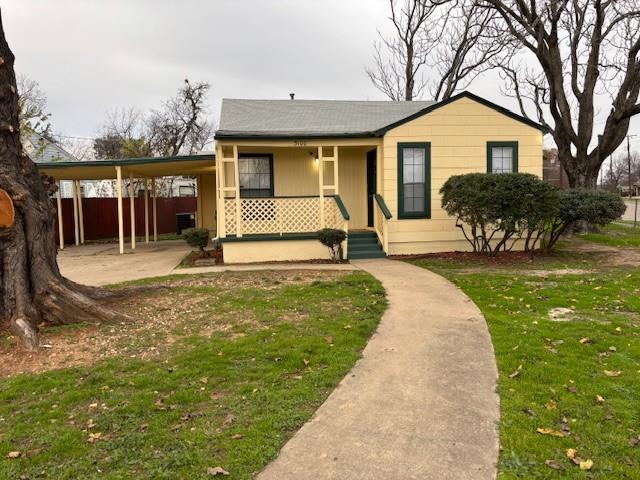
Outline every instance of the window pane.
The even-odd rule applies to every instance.
[[[504,147],[492,147],[491,154],[492,173],[510,173],[514,171],[513,164],[514,151],[513,147],[506,146]]]
[[[239,159],[240,186],[242,197],[266,197],[272,195],[271,168],[271,162],[269,157],[244,157]]]
[[[426,159],[426,152],[425,148],[410,147],[402,148],[402,191],[403,211],[406,213],[419,214],[424,213],[425,207],[425,197],[426,183],[425,179]]]

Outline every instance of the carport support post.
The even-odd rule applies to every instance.
[[[144,177],[144,198],[145,220],[145,243],[149,244],[149,215],[148,182],[148,178]]]
[[[77,185],[75,179],[72,183],[73,208],[74,226],[74,242],[77,247],[79,244],[79,224],[78,213],[77,190]]]
[[[134,201],[135,199],[134,184],[134,180],[133,175],[131,172],[129,178],[130,179],[129,184],[130,209],[131,241],[131,249],[135,251],[136,245],[135,217],[135,205]]]
[[[118,218],[119,240],[119,253],[124,255],[124,239],[123,216],[123,211],[122,188],[122,174],[120,166],[116,166],[116,175],[117,177],[116,184],[118,212]]]
[[[59,240],[60,251],[64,249],[64,235],[62,210],[61,191],[61,183],[59,180],[57,183],[58,188],[56,193],[57,207],[58,226]]]
[[[85,244],[84,231],[84,218],[83,214],[82,193],[81,186],[79,180],[76,180],[76,189],[78,205],[79,226],[80,236],[80,244]]]
[[[154,176],[151,181],[152,181],[152,186],[151,184],[152,189],[153,215],[153,232],[154,242],[158,242],[157,216],[157,206],[156,195],[157,191],[156,184],[156,179]]]

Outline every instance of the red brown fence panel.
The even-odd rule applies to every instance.
[[[85,241],[94,240],[113,239],[118,237],[117,198],[82,198],[84,222],[84,231]],[[157,225],[159,234],[176,233],[176,214],[183,213],[195,213],[197,209],[197,197],[176,197],[174,198],[157,198]],[[66,244],[74,244],[73,200],[70,198],[64,198],[62,202],[64,239]],[[145,236],[144,198],[135,198],[136,237]],[[123,198],[124,236],[130,236],[130,198]],[[149,198],[149,226],[150,236],[153,236],[153,201]]]

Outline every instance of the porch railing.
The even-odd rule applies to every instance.
[[[240,198],[240,216],[236,211],[236,199],[228,198],[224,200],[225,218],[225,235],[232,235],[271,234],[282,235],[292,233],[306,233],[315,232],[323,228],[336,228],[348,230],[349,215],[340,197],[336,196],[313,196],[253,198]],[[241,225],[237,225],[239,219]]]
[[[382,196],[377,193],[373,195],[375,200],[374,205],[374,228],[380,243],[385,253],[388,253],[388,220],[392,218],[391,213],[386,204]]]

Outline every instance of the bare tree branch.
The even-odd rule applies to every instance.
[[[519,0],[477,0],[478,7],[493,11],[499,16],[494,29],[507,31],[520,47],[508,63],[501,66],[508,93],[517,98],[523,114],[532,107],[539,121],[549,127],[558,148],[560,161],[567,172],[571,186],[595,186],[602,162],[619,147],[628,131],[630,118],[640,113],[639,95],[640,91],[640,6],[638,0],[595,0],[591,1],[569,0],[550,0],[542,2]],[[611,108],[601,133],[595,133],[596,99],[601,92],[611,92]],[[536,66],[531,69],[520,68],[522,63]]]

